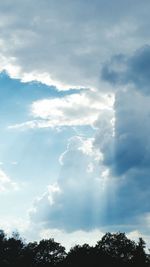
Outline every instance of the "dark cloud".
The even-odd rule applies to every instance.
[[[107,209],[107,222],[113,224],[133,224],[137,222],[137,218],[143,214],[149,212],[150,184],[150,123],[150,96],[141,94],[142,93],[132,88],[129,88],[124,91],[120,91],[116,93],[116,98],[114,108],[114,117],[115,119],[112,127],[112,118],[108,114],[104,114],[104,118],[99,120],[96,126],[100,128],[95,139],[95,146],[98,147],[103,154],[103,163],[109,168],[111,177],[116,177],[117,181],[117,189],[114,200]]]
[[[112,169],[114,174],[118,176],[123,174],[130,169],[135,168],[144,168],[149,166],[150,150],[150,107],[149,105],[150,101],[150,97],[141,94],[135,90],[128,89],[126,92],[117,92],[116,97],[114,108],[114,112],[115,118],[113,127],[112,125],[112,118],[105,115],[105,119],[100,119],[97,123],[97,127],[99,127],[99,131],[97,134],[95,141],[95,145],[99,147],[102,152],[104,156],[104,163]]]
[[[111,57],[113,58],[103,66],[101,75],[102,79],[103,79],[114,85],[125,85],[130,84],[134,85],[137,89],[138,90],[144,93],[149,94],[150,92],[150,46],[148,45],[143,47],[136,51],[133,55],[129,56],[124,55],[122,54]]]

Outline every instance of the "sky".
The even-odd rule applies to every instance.
[[[88,243],[93,244],[97,241],[107,232],[126,232],[129,237],[136,240],[141,235],[150,246],[150,84],[150,20],[149,16],[150,4],[149,0],[104,0],[25,0],[6,0],[0,2],[0,154],[0,227],[8,233],[17,230],[27,240],[38,240],[51,237],[60,242],[68,249],[78,243]]]

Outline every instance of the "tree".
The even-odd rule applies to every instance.
[[[5,256],[6,248],[7,244],[6,246],[7,242],[7,238],[3,230],[0,230],[0,266],[4,267],[2,266],[7,266],[7,262],[8,263]]]
[[[96,248],[98,253],[102,256],[103,254],[103,258],[107,264],[108,266],[110,262],[111,264],[109,265],[114,266],[139,266],[141,267],[148,266],[148,258],[146,254],[144,249],[145,247],[145,242],[141,239],[139,239],[138,245],[136,242],[132,241],[126,237],[124,233],[115,233],[117,234],[106,233],[101,240],[97,244],[95,248]]]
[[[43,266],[54,266],[61,262],[62,262],[66,255],[65,248],[58,243],[53,240],[55,239],[50,239],[48,240],[41,240],[36,248],[35,259],[37,266],[45,265]]]
[[[19,266],[25,267],[29,267],[36,266],[36,255],[38,244],[37,242],[31,242],[27,244],[26,245],[24,248],[22,260],[22,264]]]
[[[133,260],[133,266],[135,266],[136,267],[137,265],[143,267],[150,266],[150,263],[148,255],[145,253],[145,249],[146,245],[144,240],[141,238],[139,238],[139,240],[137,244],[136,248],[134,252],[134,256],[132,262]]]
[[[66,260],[66,265],[69,266],[92,266],[92,267],[94,266],[93,261],[93,247],[91,247],[87,244],[83,244],[85,245],[77,245],[72,248],[71,249],[68,254]]]
[[[92,267],[100,267],[104,266],[111,267],[150,267],[150,255],[145,252],[146,245],[143,239],[139,237],[139,241],[137,242],[132,241],[126,237],[124,233],[106,233],[102,238],[94,247],[87,244],[82,245],[77,245],[70,249],[70,251],[66,255],[65,248],[58,243],[53,240],[55,239],[41,240],[39,243],[35,242],[31,242],[26,244],[20,237],[18,233],[13,233],[11,237],[8,238],[5,234],[4,231],[0,230],[0,267],[75,267],[79,266]]]
[[[7,265],[13,266],[15,267],[20,266],[20,265],[22,261],[24,249],[25,245],[23,241],[20,237],[18,233],[16,232],[15,231],[12,235],[12,237],[8,238],[7,239],[5,243],[5,260],[7,261]]]

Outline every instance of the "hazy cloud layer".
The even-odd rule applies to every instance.
[[[99,82],[99,72],[102,63],[112,55],[123,51],[128,53],[148,42],[150,38],[149,29],[149,13],[150,3],[147,1],[121,1],[117,0],[107,1],[100,0],[88,1],[83,0],[75,1],[64,0],[57,2],[53,0],[47,1],[38,1],[33,0],[24,2],[16,0],[13,1],[7,0],[0,4],[0,12],[1,18],[0,29],[1,33],[0,44],[1,49],[0,56],[0,69],[6,69],[12,76],[16,76],[26,80],[41,80],[46,83],[51,84],[56,84],[59,88],[67,86],[97,86]]]

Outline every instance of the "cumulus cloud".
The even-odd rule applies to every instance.
[[[96,136],[92,139],[86,139],[79,137],[70,138],[66,151],[60,157],[60,163],[62,167],[58,184],[59,192],[53,194],[53,205],[50,205],[49,199],[50,193],[47,191],[44,195],[35,205],[35,210],[31,215],[32,219],[36,221],[43,221],[45,227],[65,229],[69,231],[73,231],[79,229],[91,229],[104,225],[117,225],[123,229],[130,225],[130,228],[135,229],[133,226],[138,224],[138,218],[141,214],[149,211],[149,205],[147,200],[150,198],[149,187],[149,178],[150,138],[149,140],[150,133],[149,116],[150,112],[149,103],[150,101],[149,96],[145,96],[135,89],[126,88],[126,91],[117,92],[114,107],[114,112],[110,109],[102,110],[100,116],[94,124],[96,131]]]
[[[109,172],[103,166],[99,168],[99,160],[101,156],[93,147],[92,140],[89,140],[76,136],[71,138],[66,151],[61,155],[60,160],[62,167],[57,184],[57,191],[53,192],[53,197],[51,190],[46,192],[41,198],[36,201],[30,214],[31,220],[42,223],[44,224],[45,228],[54,228],[63,229],[67,231],[88,230],[98,227],[102,224],[105,219],[105,208],[107,209],[106,199],[108,195],[112,196],[115,190],[115,186],[109,176]],[[110,202],[113,202],[112,197]]]
[[[37,199],[30,214],[31,221],[38,223],[43,225],[43,229],[57,229],[72,233],[79,230],[90,231],[96,228],[106,227],[104,231],[114,231],[117,229],[128,232],[133,231],[133,235],[137,234],[134,230],[139,229],[143,233],[143,225],[139,221],[139,217],[143,214],[149,214],[149,204],[148,199],[150,198],[149,185],[149,174],[150,170],[149,166],[150,150],[149,140],[150,132],[149,117],[150,111],[149,104],[150,100],[149,96],[141,94],[141,92],[135,89],[126,87],[126,89],[116,93],[114,111],[110,109],[101,110],[100,115],[94,125],[96,129],[96,136],[90,139],[77,136],[70,139],[67,147],[60,157],[59,160],[62,167],[59,178],[56,184],[50,186],[41,198]],[[145,233],[145,239],[147,240],[147,233]]]

